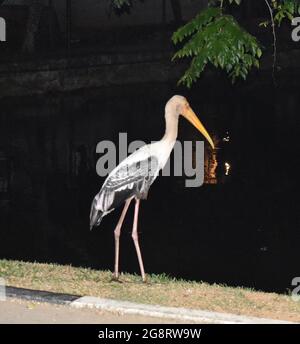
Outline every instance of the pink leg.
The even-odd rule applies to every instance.
[[[114,232],[115,242],[115,261],[114,278],[117,279],[119,278],[119,241],[121,229],[122,225],[132,198],[131,198],[127,200],[124,207],[117,225]]]
[[[136,250],[140,268],[142,277],[142,279],[145,283],[146,279],[142,257],[139,244],[138,237],[137,227],[138,223],[138,217],[140,201],[139,199],[136,199],[135,209],[134,218],[133,228],[132,232],[132,236]]]

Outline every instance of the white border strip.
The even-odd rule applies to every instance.
[[[106,311],[117,312],[123,314],[129,314],[172,319],[189,321],[199,323],[234,324],[294,324],[296,323],[285,321],[265,318],[249,317],[231,314],[197,310],[193,309],[170,307],[164,307],[156,305],[149,305],[130,302],[113,300],[94,297],[84,296],[70,303],[70,307],[81,308],[94,308]]]

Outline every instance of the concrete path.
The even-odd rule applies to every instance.
[[[67,306],[51,304],[12,299],[8,298],[7,301],[0,301],[0,324],[171,324],[183,324],[185,321],[164,319],[150,317],[135,315],[122,315],[117,313],[107,312],[95,309],[83,309],[79,310]]]
[[[123,321],[125,322],[127,317],[131,321],[136,322],[139,318],[142,321],[150,322],[169,323],[174,322],[205,323],[228,324],[292,324],[286,321],[246,316],[193,309],[173,307],[165,307],[158,305],[152,305],[140,304],[132,302],[113,300],[87,296],[70,295],[18,288],[10,287],[6,287],[6,292],[7,300],[13,299],[24,300],[34,302],[43,302],[48,304],[41,307],[49,307],[50,304],[69,306],[68,310],[65,309],[62,313],[70,312],[70,319],[72,319],[72,311],[80,317],[81,312],[88,312],[88,309],[92,309],[95,312],[99,311],[106,312],[112,312],[109,322],[117,321],[119,315],[124,315]],[[3,313],[2,308],[6,301],[0,302],[0,313]],[[65,316],[61,321],[65,321],[69,318]],[[13,307],[9,303],[7,307]]]

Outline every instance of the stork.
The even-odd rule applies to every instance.
[[[132,233],[132,238],[134,242],[142,278],[145,283],[146,277],[138,237],[138,220],[140,200],[146,199],[150,187],[167,162],[176,141],[178,130],[178,123],[180,114],[186,118],[193,126],[197,128],[208,141],[213,149],[214,144],[210,136],[196,115],[191,108],[185,97],[177,95],[174,95],[167,103],[165,107],[165,120],[166,124],[165,133],[161,140],[152,144],[144,145],[121,162],[107,177],[100,191],[95,197],[91,205],[90,218],[90,229],[99,225],[103,217],[125,202],[124,207],[114,232],[115,242],[115,262],[113,279],[118,280],[119,276],[119,240],[122,225],[131,201],[135,198],[135,206]]]

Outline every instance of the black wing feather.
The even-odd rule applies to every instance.
[[[146,199],[150,187],[157,175],[159,167],[157,158],[154,156],[149,156],[147,159],[137,162],[125,165],[121,167],[107,179],[99,193],[99,197],[102,201],[102,210],[105,212],[109,211],[117,207],[127,199],[133,196],[142,199]]]

